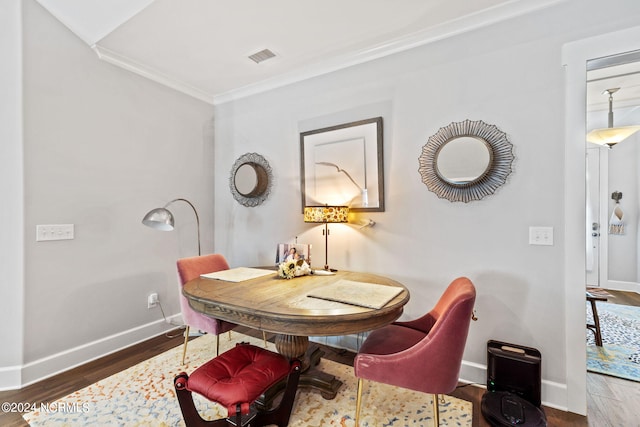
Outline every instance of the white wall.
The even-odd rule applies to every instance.
[[[172,326],[163,322],[160,309],[148,310],[146,306],[147,294],[156,290],[168,316],[179,313],[175,260],[179,257],[195,255],[197,251],[194,214],[186,204],[172,206],[178,226],[174,233],[163,233],[144,227],[140,222],[146,212],[177,197],[186,197],[199,208],[203,232],[203,250],[211,251],[213,239],[213,146],[211,119],[213,110],[211,106],[98,60],[91,49],[32,0],[23,3],[23,76],[24,134],[22,145],[15,128],[10,135],[13,142],[8,172],[19,177],[22,166],[18,152],[24,150],[24,226],[16,229],[24,237],[24,308],[21,303],[22,284],[20,279],[6,285],[11,298],[2,300],[6,328],[22,338],[8,337],[19,349],[6,360],[3,352],[0,366],[20,369],[24,384],[165,331]],[[73,241],[35,242],[36,224],[74,223],[76,236]],[[21,239],[6,243],[3,232],[2,252],[16,252],[10,259],[21,260]],[[20,181],[14,181],[6,192],[13,201],[20,196]],[[20,203],[16,203],[11,220],[19,224],[22,219]],[[16,271],[1,280],[19,278],[20,266],[16,264]],[[14,312],[4,310],[5,302],[17,302]],[[19,38],[13,37],[11,48],[20,50]],[[12,25],[20,24],[19,15],[13,14]],[[13,110],[16,126],[20,128],[19,115]],[[13,84],[16,80],[5,80],[3,75],[2,84]]]
[[[0,52],[3,59],[0,63],[0,115],[2,122],[0,129],[0,197],[0,222],[4,228],[0,242],[0,324],[11,326],[0,328],[0,340],[3,344],[3,349],[0,353],[0,387],[20,385],[20,372],[23,350],[23,267],[23,169],[22,152],[21,51],[21,0],[0,1]]]
[[[639,190],[638,162],[640,158],[640,152],[637,147],[640,142],[640,135],[636,134],[615,146],[609,153],[609,189],[606,202],[608,215],[604,224],[608,228],[608,222],[616,205],[615,201],[611,199],[611,192],[620,191],[623,195],[619,206],[624,214],[623,219],[625,223],[624,234],[618,235],[608,234],[608,280],[635,283],[640,282],[637,275],[638,263],[638,238]]]
[[[271,198],[257,208],[243,208],[232,199],[226,180],[216,180],[216,248],[228,255],[233,265],[258,265],[272,263],[275,243],[295,240],[312,243],[316,254],[322,254],[324,243],[320,228],[303,223],[299,208],[299,134],[312,123],[319,126],[384,115],[386,212],[368,215],[378,223],[374,228],[361,230],[340,224],[331,228],[329,264],[338,268],[370,271],[392,277],[408,286],[412,296],[404,315],[412,319],[428,310],[452,278],[464,274],[478,286],[477,311],[479,321],[471,326],[462,378],[481,383],[485,381],[486,341],[491,338],[536,347],[543,353],[543,400],[550,405],[584,412],[584,402],[572,403],[571,387],[584,388],[584,379],[575,382],[568,374],[567,336],[584,337],[584,326],[569,333],[565,330],[565,263],[569,258],[565,251],[565,158],[565,84],[561,53],[564,43],[634,25],[640,15],[640,3],[628,1],[603,2],[570,0],[550,9],[372,62],[244,99],[219,105],[216,109],[216,168],[228,170],[239,155],[255,151],[265,156],[273,167],[276,181]],[[476,203],[462,204],[439,199],[422,185],[418,171],[418,157],[429,136],[451,121],[481,120],[498,126],[515,146],[514,172],[496,194]],[[554,226],[555,246],[529,246],[528,226]],[[584,232],[578,242],[584,259]],[[618,22],[602,20],[602,16],[618,16]],[[581,220],[584,225],[584,202]]]

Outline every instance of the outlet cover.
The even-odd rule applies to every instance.
[[[553,227],[535,227],[531,226],[533,227],[529,227],[529,245],[553,245]]]
[[[52,224],[48,225],[36,225],[36,241],[70,240],[74,238],[74,224]]]
[[[148,309],[150,309],[156,307],[158,304],[158,294],[156,293],[152,293],[148,295],[148,301],[147,299],[148,305],[147,304]]]

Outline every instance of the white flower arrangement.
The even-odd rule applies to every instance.
[[[278,267],[278,276],[282,278],[288,279],[292,279],[292,278],[311,274],[311,269],[309,265],[305,260],[291,260],[280,263]]]

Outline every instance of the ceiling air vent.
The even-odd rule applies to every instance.
[[[256,63],[260,63],[276,56],[273,52],[268,49],[263,49],[265,50],[260,51],[249,56],[249,59],[253,60]]]

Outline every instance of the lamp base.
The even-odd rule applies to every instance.
[[[334,275],[337,270],[327,269],[314,269],[316,270],[312,270],[312,274],[321,276],[324,275]]]

